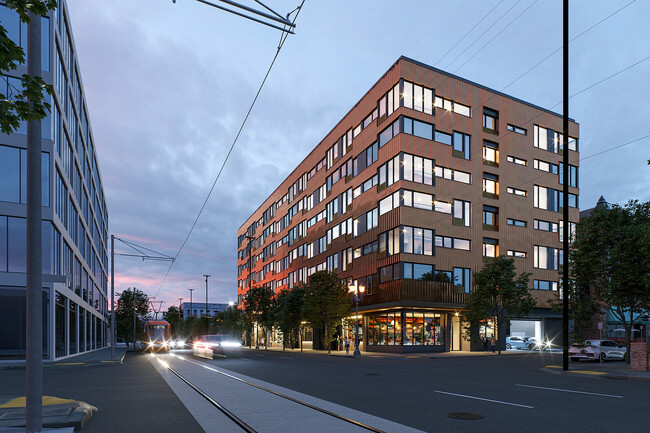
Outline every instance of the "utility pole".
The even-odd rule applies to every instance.
[[[179,320],[183,320],[182,304],[182,300],[185,298],[180,297],[178,298],[179,302]]]
[[[41,160],[42,159],[41,120],[28,120],[27,125],[27,227],[26,244],[26,432],[42,432],[42,396],[43,392],[42,371],[43,338],[42,333],[42,211]],[[41,16],[30,12],[27,38],[27,74],[31,77],[41,76]]]
[[[251,290],[252,286],[252,243],[256,237],[249,235],[245,236],[248,241],[248,255],[249,253],[248,262],[248,277],[247,275],[248,283],[248,287],[247,294]],[[257,327],[257,322],[255,328],[255,335],[256,349],[258,348]],[[253,347],[252,346],[250,339],[249,340],[249,348]]]
[[[208,333],[209,322],[208,305],[208,278],[212,275],[206,274],[204,274],[205,279],[206,297],[206,336]]]
[[[193,309],[192,292],[196,289],[188,289],[188,290],[190,293],[190,314],[194,317]]]
[[[134,285],[133,290],[133,297],[132,301],[133,313],[133,348],[135,351],[136,345],[135,343],[136,339],[136,288]]]
[[[568,348],[569,344],[568,327],[569,301],[568,303],[569,267],[569,159],[569,75],[569,0],[563,0],[563,144],[563,222],[563,282],[562,286],[563,306],[563,318],[562,322],[563,328],[563,371],[568,371],[569,367]]]
[[[114,296],[115,292],[114,287],[114,259],[115,255],[114,250],[114,244],[115,236],[111,233],[111,361],[115,360],[116,329],[115,328],[115,301]]]

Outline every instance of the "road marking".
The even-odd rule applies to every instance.
[[[623,396],[589,392],[572,390],[553,388],[548,387],[538,386],[519,384],[515,384],[515,386],[522,387],[533,388],[547,390],[566,392],[591,395],[615,398],[623,398]]]
[[[520,407],[533,409],[534,407],[526,405],[519,404],[501,401],[483,398],[472,396],[453,393],[435,390],[434,391],[434,392],[444,394],[461,397],[479,400],[491,402],[508,405]]]
[[[56,365],[83,365],[86,363],[82,362],[59,362],[61,363],[56,363]]]
[[[256,356],[263,357],[266,355],[260,354],[256,354]]]
[[[287,357],[283,357],[281,356],[279,357],[280,359],[293,360],[293,358]]]

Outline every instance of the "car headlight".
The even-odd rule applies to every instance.
[[[223,341],[222,346],[227,347],[233,348],[236,347],[240,347],[241,345],[240,343],[236,342],[224,342]]]

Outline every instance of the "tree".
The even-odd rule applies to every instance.
[[[277,294],[276,301],[276,312],[275,310],[276,321],[283,334],[283,349],[286,347],[287,335],[290,342],[291,349],[293,349],[293,336],[295,332],[296,337],[301,339],[301,330],[303,319],[303,307],[305,300],[305,288],[302,286],[297,286],[292,289],[284,290]],[[300,347],[302,352],[302,344]]]
[[[514,259],[503,256],[486,259],[483,269],[479,272],[474,274],[474,286],[473,290],[466,299],[469,310],[467,317],[469,322],[465,328],[472,334],[482,323],[490,319],[494,320],[496,336],[501,339],[500,331],[507,325],[509,318],[516,318],[528,314],[534,307],[536,302],[529,293],[528,285],[530,273],[522,273],[517,277],[514,263]],[[501,348],[499,344],[499,354],[501,354]]]
[[[614,205],[609,208],[597,209],[588,217],[579,222],[576,227],[577,234],[574,249],[571,253],[571,274],[578,287],[588,288],[594,295],[624,327],[626,342],[626,362],[630,362],[630,349],[631,333],[635,324],[640,323],[650,310],[650,202],[629,201],[624,207]]]
[[[135,342],[138,338],[142,336],[144,322],[143,318],[147,316],[149,312],[149,298],[145,293],[134,288],[130,288],[118,294],[118,299],[115,311],[117,327],[116,331],[118,336],[122,337],[127,341],[133,342],[135,347]],[[133,331],[134,315],[135,313],[136,331],[135,340],[133,338]]]
[[[181,311],[178,307],[174,306],[170,306],[167,312],[163,313],[163,320],[165,320],[170,324],[171,328],[171,333],[174,337],[178,337],[183,335],[182,330],[182,324]]]
[[[601,312],[601,308],[589,286],[585,286],[582,281],[578,283],[572,276],[569,280],[567,289],[569,301],[569,309],[568,314],[572,324],[570,331],[570,341],[582,341],[593,325],[594,317]],[[563,280],[559,286],[556,298],[548,301],[552,309],[556,311],[562,312],[563,308],[563,301],[561,297],[563,290]],[[573,251],[570,251],[570,268],[571,264]],[[571,269],[569,273],[573,274]]]
[[[244,311],[236,307],[238,306],[229,306],[226,310],[218,312],[216,317],[218,317],[221,324],[221,332],[240,339],[245,328]]]
[[[19,128],[21,121],[40,120],[46,117],[51,108],[50,104],[45,101],[44,91],[49,95],[53,94],[52,86],[45,83],[42,77],[23,74],[19,80],[9,76],[4,72],[16,70],[19,65],[25,63],[25,51],[10,36],[0,22],[0,72],[0,78],[8,85],[0,87],[8,89],[7,95],[0,93],[0,132],[7,134],[11,134]],[[57,4],[56,0],[6,0],[6,6],[16,11],[21,22],[29,25],[30,19],[28,13],[32,12],[36,16],[45,15],[48,11],[56,8]]]
[[[314,328],[324,328],[325,332],[325,341],[330,353],[330,343],[332,339],[332,334],[342,318],[348,315],[350,310],[350,302],[346,285],[339,279],[337,274],[333,272],[324,271],[320,271],[311,275],[308,283],[305,287],[305,300],[303,308],[304,317],[309,321]]]
[[[251,319],[251,323],[255,323],[261,327],[264,335],[273,325],[272,305],[274,294],[272,290],[267,286],[263,285],[252,287],[247,293],[244,304],[244,309],[247,315]],[[256,345],[259,343],[256,340]]]

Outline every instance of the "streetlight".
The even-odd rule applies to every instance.
[[[206,335],[210,333],[208,331],[209,323],[208,302],[208,278],[212,275],[206,274],[204,274],[205,279],[206,297]]]
[[[363,298],[363,294],[365,291],[365,286],[359,285],[356,279],[353,284],[348,285],[348,289],[351,294],[352,299],[355,303],[356,307],[356,315],[355,320],[356,324],[355,341],[355,350],[353,356],[356,357],[362,356],[361,355],[359,348],[359,303]]]

